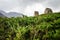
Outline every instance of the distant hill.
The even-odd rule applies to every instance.
[[[0,11],[0,17],[6,17],[5,14],[5,12],[1,10]]]
[[[21,17],[25,16],[21,13],[14,12],[13,12],[6,13],[6,16],[9,17]]]
[[[22,13],[12,12],[7,13],[1,10],[0,11],[0,17],[9,17],[7,18],[16,17],[23,17],[24,15]]]

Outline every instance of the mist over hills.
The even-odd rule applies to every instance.
[[[21,13],[14,12],[10,12],[5,15],[8,17],[23,17],[23,14]]]
[[[6,13],[5,11],[1,10],[0,11],[0,17],[9,17],[7,18],[14,17],[22,17],[25,16],[21,13],[16,12],[12,12]]]

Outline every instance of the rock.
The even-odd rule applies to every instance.
[[[52,9],[48,8],[46,8],[44,12],[44,13],[48,14],[46,13],[53,13]]]
[[[38,11],[34,11],[34,16],[38,16],[39,14],[39,12]]]

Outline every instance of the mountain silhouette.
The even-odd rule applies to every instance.
[[[22,17],[25,16],[21,13],[15,12],[11,12],[7,13],[2,10],[0,10],[0,17],[9,17],[7,18],[16,17]]]
[[[0,17],[7,17],[5,15],[6,13],[4,11],[0,10]]]
[[[6,16],[9,17],[21,17],[25,16],[21,13],[14,12],[13,12],[6,13]]]

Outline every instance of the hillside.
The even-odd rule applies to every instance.
[[[26,16],[22,14],[23,13],[13,12],[6,12],[8,13],[4,12],[6,11],[0,10],[0,17],[9,17],[7,18],[16,17],[22,17]]]
[[[60,13],[52,13],[50,14],[43,14],[39,16],[34,17],[30,17],[18,18],[20,17],[14,18],[0,18],[0,40],[59,40],[60,38]]]

